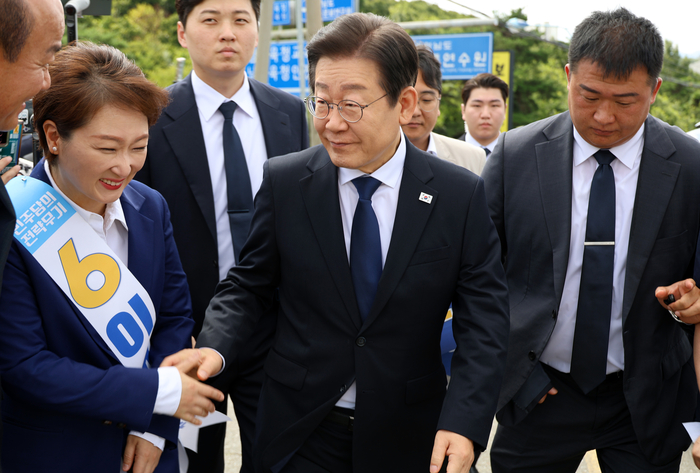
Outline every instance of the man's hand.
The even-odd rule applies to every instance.
[[[543,396],[538,402],[538,404],[542,404],[546,399],[548,395],[555,395],[559,392],[558,391],[556,388],[552,387],[553,388],[549,389],[548,393]]]
[[[692,448],[692,456],[696,467],[700,469],[700,438],[698,438],[695,442]]]
[[[21,166],[17,165],[12,168],[3,174],[2,173],[1,179],[5,185],[13,178],[18,175]],[[10,156],[0,159],[0,171],[2,171],[12,160]]]
[[[157,466],[161,455],[161,450],[150,442],[142,438],[133,435],[129,435],[127,441],[123,457],[123,461],[122,470],[126,472],[130,470],[133,464],[133,473],[152,473]]]
[[[193,378],[205,381],[212,375],[217,373],[221,370],[223,362],[221,356],[216,352],[210,349],[203,348],[201,349],[184,349],[176,353],[165,358],[161,364],[160,367],[174,366],[178,368],[181,372],[189,374]]]
[[[658,287],[655,292],[655,296],[661,305],[665,308],[671,310],[684,322],[690,324],[695,324],[700,323],[700,292],[693,279],[685,279],[687,280],[677,282],[669,286],[662,287]],[[672,293],[676,301],[668,305],[663,302]]]
[[[436,434],[433,451],[431,458],[430,473],[437,473],[441,468],[446,456],[449,458],[447,469],[447,473],[468,473],[474,459],[474,451],[473,442],[469,439],[456,433],[445,430],[439,430]]]
[[[182,391],[179,406],[174,416],[197,425],[201,425],[201,421],[194,416],[205,417],[216,409],[212,401],[224,401],[224,396],[222,392],[210,386],[204,384],[196,380],[196,374],[204,380],[208,378],[207,372],[202,372],[203,369],[212,371],[217,365],[211,360],[218,360],[218,367],[214,373],[219,372],[221,365],[221,357],[215,351],[204,349],[186,349],[165,358],[160,367],[174,366],[179,370],[182,384]]]

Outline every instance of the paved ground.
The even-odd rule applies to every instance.
[[[233,415],[233,409],[230,404],[228,410],[229,415],[234,421],[228,423],[227,429],[226,446],[226,466],[225,473],[238,473],[241,463],[240,445],[238,429]],[[577,471],[577,473],[601,473],[595,456],[595,452],[588,452]],[[683,456],[680,473],[697,473],[698,469],[694,465],[690,451],[687,451]],[[477,464],[478,473],[491,473],[488,449],[480,458]],[[492,431],[492,438],[495,431],[495,422]]]

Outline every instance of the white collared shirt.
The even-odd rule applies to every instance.
[[[571,359],[578,303],[590,191],[593,176],[598,166],[594,156],[599,149],[586,142],[574,127],[571,227],[569,259],[556,325],[549,341],[539,360],[562,372],[570,372]],[[628,142],[609,150],[617,157],[611,163],[614,174],[616,192],[615,209],[615,243],[612,305],[606,373],[613,373],[624,369],[624,355],[622,333],[622,308],[631,223],[644,141],[644,124]]]
[[[378,221],[382,254],[382,267],[384,266],[389,249],[397,208],[401,181],[403,174],[406,155],[406,146],[404,134],[400,131],[400,143],[393,157],[370,175],[382,183],[372,196],[372,206]],[[338,168],[338,185],[340,206],[346,250],[349,262],[352,225],[355,211],[360,195],[351,180],[367,174],[357,169]],[[356,382],[353,382],[346,392],[336,404],[337,406],[351,409],[355,409],[356,391]]]
[[[128,268],[128,229],[120,199],[106,205],[104,218],[100,215],[84,209],[67,197],[56,184],[52,176],[49,162],[44,160],[44,169],[49,179],[51,185],[75,210],[107,244],[121,261]],[[172,415],[176,412],[180,402],[182,387],[181,378],[176,367],[158,368],[158,392],[153,410],[155,414]],[[130,434],[146,439],[162,450],[165,444],[165,439],[150,433],[142,433],[131,430]]]
[[[426,151],[431,154],[435,156],[438,156],[436,145],[436,140],[433,139],[433,135],[432,131],[429,135],[429,140],[428,145]]]
[[[487,145],[485,146],[480,143],[473,138],[469,133],[468,128],[465,132],[465,137],[464,139],[466,143],[471,144],[478,147],[483,149],[486,148],[491,152],[493,152],[498,141],[502,133],[500,131],[497,138]],[[490,155],[490,152],[487,156],[487,160]]]
[[[199,78],[193,70],[191,74],[192,85],[200,119],[212,185],[216,223],[218,251],[219,279],[223,280],[231,267],[235,265],[228,211],[228,200],[226,174],[224,165],[223,134],[224,118],[222,113],[218,110],[221,104],[230,100],[234,101],[238,106],[234,114],[233,123],[240,137],[245,155],[254,198],[262,183],[264,162],[268,159],[260,116],[246,75],[240,89],[230,98],[225,97]]]

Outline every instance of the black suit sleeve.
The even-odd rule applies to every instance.
[[[482,449],[486,447],[496,406],[506,360],[506,350],[509,326],[508,292],[501,260],[497,234],[489,217],[483,182],[480,178],[471,197],[465,228],[461,267],[453,304],[453,329],[457,346],[452,362],[452,376],[443,406],[438,428],[458,433],[472,440]]]
[[[240,264],[231,269],[224,280],[219,283],[214,297],[207,308],[204,325],[197,340],[197,346],[214,348],[227,360],[233,359],[252,333],[259,318],[271,308],[275,290],[279,283],[280,262],[275,236],[273,195],[268,161],[264,165],[263,183],[255,198],[255,212],[253,216],[249,237],[242,250]]]
[[[507,135],[503,134],[499,140],[494,150],[487,161],[481,175],[485,183],[485,189],[491,218],[496,228],[500,240],[501,248],[501,258],[504,263],[507,256],[507,242],[505,237],[504,214],[504,145]]]

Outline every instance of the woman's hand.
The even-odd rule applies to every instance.
[[[130,470],[133,466],[133,473],[152,473],[157,466],[162,452],[160,449],[147,440],[134,435],[128,435],[127,442],[123,457],[123,461],[122,470],[126,472]]]

